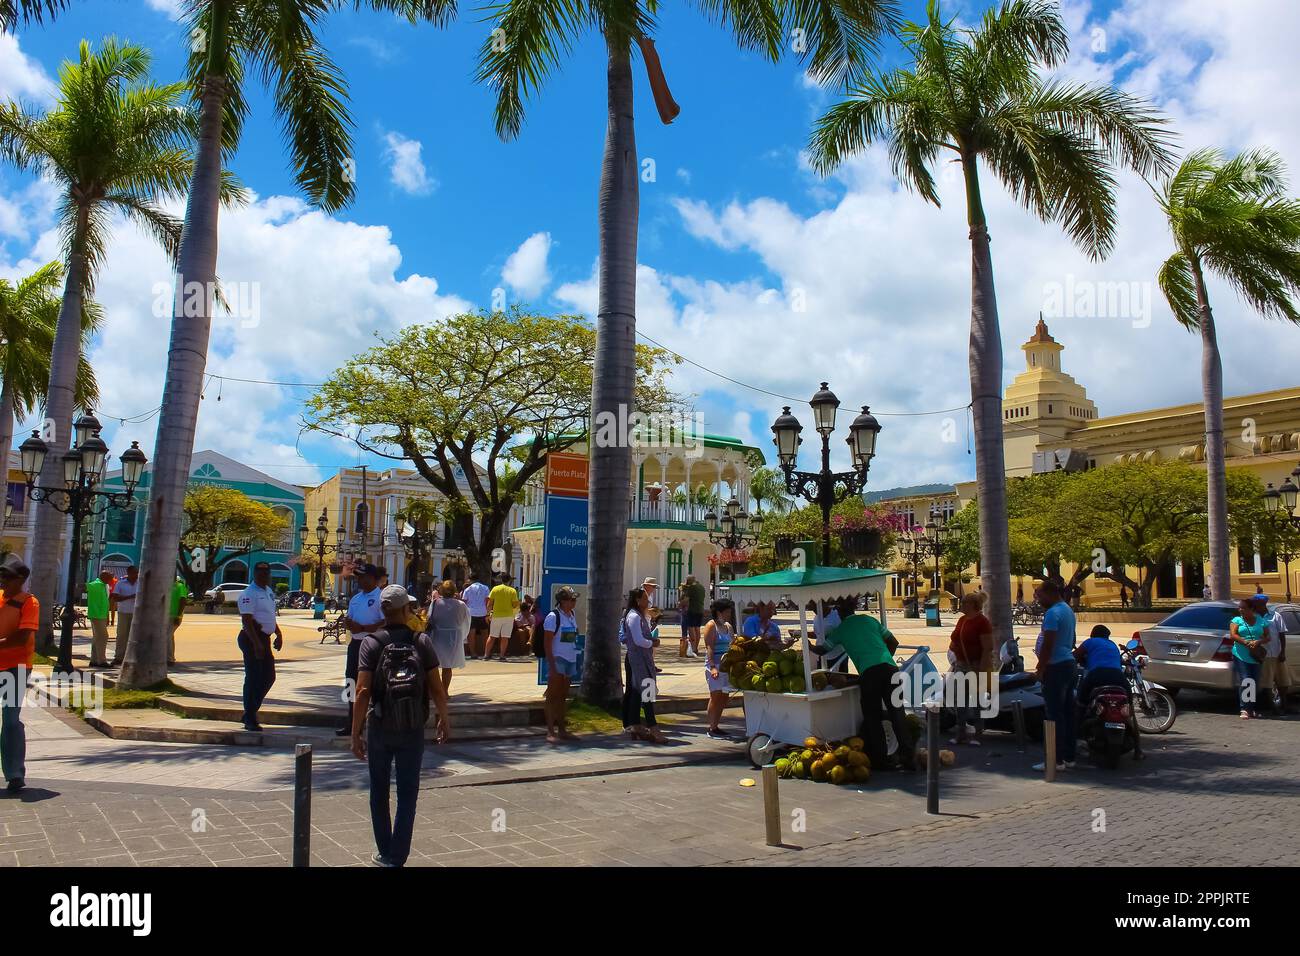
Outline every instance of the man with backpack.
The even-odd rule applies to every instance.
[[[424,747],[424,735],[431,699],[437,710],[439,739],[443,739],[448,731],[447,694],[436,672],[439,662],[429,634],[413,632],[406,623],[411,599],[403,586],[391,585],[382,590],[380,603],[385,621],[382,629],[362,637],[359,654],[356,696],[353,709],[351,752],[368,763],[370,779],[370,808],[377,851],[371,858],[378,867],[402,867],[409,854],[415,817]],[[395,765],[397,786],[397,807],[395,817],[390,815],[390,779]]]

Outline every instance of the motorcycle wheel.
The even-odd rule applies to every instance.
[[[1104,750],[1101,755],[1101,760],[1104,766],[1108,769],[1117,769],[1119,765],[1123,747],[1121,741],[1107,737]]]
[[[1176,718],[1176,706],[1171,695],[1161,690],[1148,689],[1146,695],[1150,705],[1149,710],[1142,706],[1140,698],[1134,697],[1134,716],[1139,732],[1146,734],[1163,734],[1173,726]]]

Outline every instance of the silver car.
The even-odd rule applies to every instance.
[[[1230,691],[1235,690],[1231,662],[1230,622],[1239,613],[1237,603],[1232,601],[1205,601],[1191,604],[1174,612],[1158,624],[1135,634],[1150,661],[1145,670],[1144,678],[1173,690],[1186,687],[1207,690]],[[1271,604],[1270,610],[1278,612],[1285,634],[1287,663],[1293,684],[1300,682],[1300,604]]]

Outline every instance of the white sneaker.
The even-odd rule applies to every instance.
[[[1046,769],[1046,762],[1042,761],[1033,765],[1031,769],[1036,772],[1044,772]],[[1068,764],[1062,761],[1058,761],[1056,765],[1056,770],[1059,772],[1073,766],[1073,762]]]
[[[696,658],[699,656],[695,649],[688,646],[687,655],[688,658]]]

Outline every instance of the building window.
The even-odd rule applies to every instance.
[[[120,543],[134,543],[135,537],[136,515],[134,509],[118,509],[114,508],[109,511],[106,521],[107,540]]]
[[[1263,574],[1276,574],[1278,571],[1278,559],[1276,553],[1261,554],[1260,572]]]
[[[356,506],[355,513],[355,522],[354,529],[355,533],[362,534],[366,532],[368,525],[368,507],[365,502],[361,502]]]
[[[6,502],[11,506],[15,515],[25,512],[25,505],[27,498],[26,485],[21,482],[12,482],[8,482]]]
[[[1237,545],[1238,557],[1238,572],[1241,574],[1255,574],[1255,553],[1253,540],[1239,540]]]

